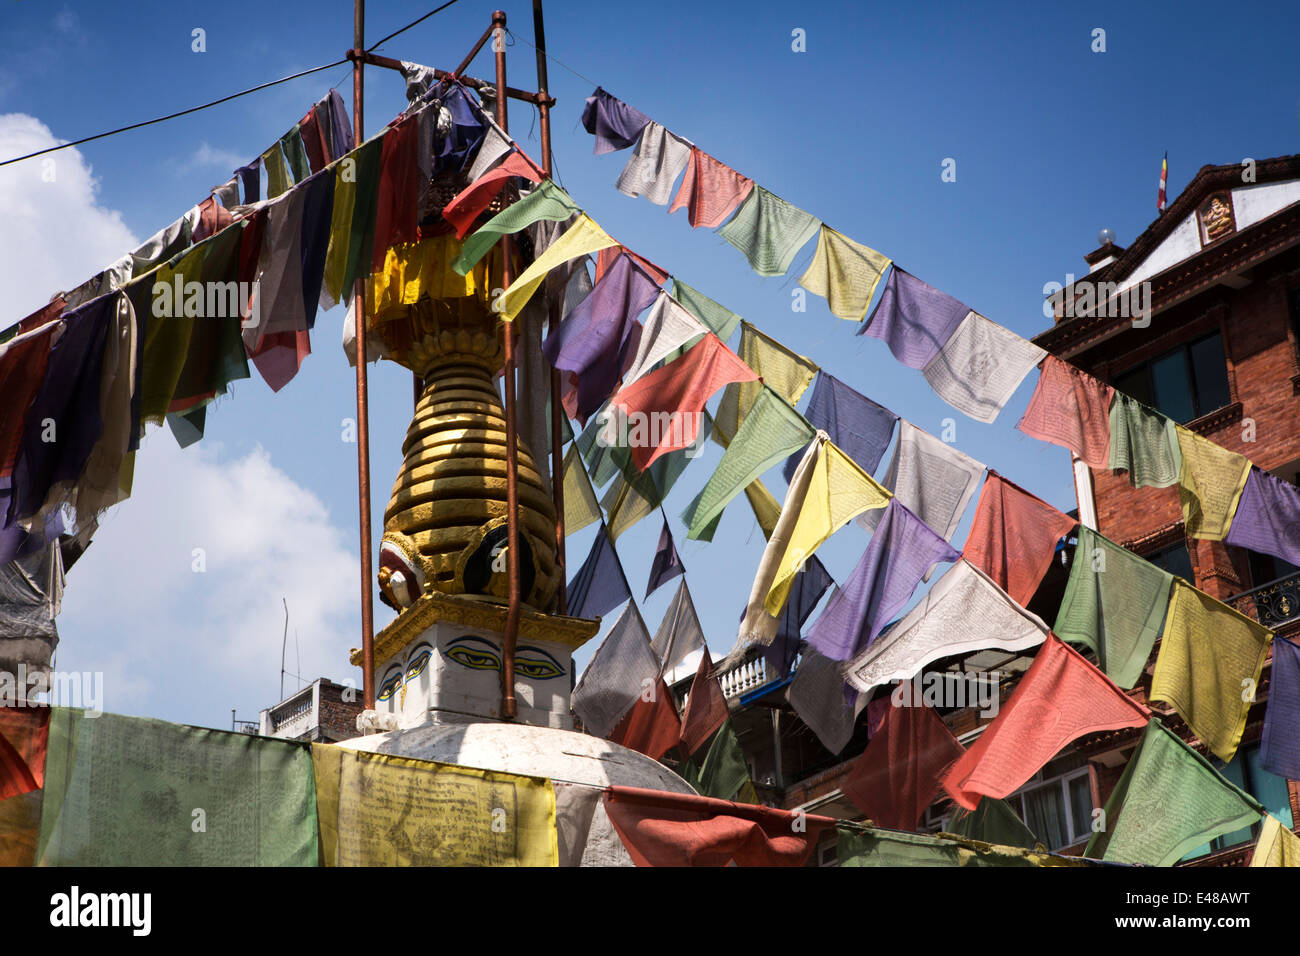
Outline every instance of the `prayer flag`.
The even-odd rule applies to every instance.
[[[881,278],[890,261],[888,257],[848,238],[822,223],[812,263],[799,281],[804,288],[826,299],[831,313],[843,319],[859,322],[863,319]]]
[[[959,325],[971,311],[969,307],[911,275],[894,263],[879,302],[864,326],[857,332],[881,339],[886,342],[897,360],[914,369],[923,370],[951,338]]]
[[[703,796],[726,800],[736,799],[737,794],[750,781],[748,764],[732,724],[728,718],[717,731],[701,766],[697,789]]]
[[[584,214],[579,216],[575,223],[519,276],[503,294],[499,314],[504,321],[512,321],[523,308],[551,270],[572,259],[595,252],[604,247],[614,245],[615,241],[610,237],[589,217]]]
[[[625,384],[635,381],[660,362],[676,353],[681,354],[689,344],[693,344],[710,330],[678,303],[667,293],[660,289],[654,304],[645,320],[636,354],[622,379]]]
[[[1191,851],[1221,835],[1256,824],[1265,810],[1254,798],[1226,780],[1209,762],[1154,717],[1147,725],[1136,753],[1131,758],[1103,810],[1106,827],[1094,833],[1084,851],[1084,856],[1105,861],[1156,866],[1172,866]]]
[[[646,599],[660,586],[673,577],[684,574],[684,566],[675,548],[669,524],[665,516],[653,561],[645,595]]]
[[[502,236],[518,232],[539,221],[563,222],[583,212],[569,195],[548,178],[517,202],[509,206],[478,229],[466,240],[460,256],[453,265],[454,270],[464,276],[493,247]]]
[[[1018,335],[971,310],[939,351],[923,368],[923,374],[937,395],[953,407],[975,420],[992,423],[1028,374],[1047,354],[1044,350]]]
[[[659,124],[651,121],[642,129],[634,151],[616,183],[617,190],[634,198],[641,195],[657,205],[667,205],[677,177],[682,173],[690,159],[692,144],[678,137]]]
[[[670,673],[694,652],[708,648],[686,580],[683,576],[651,643],[652,648],[660,663],[660,673]]]
[[[291,186],[289,174],[284,155],[281,148],[281,143],[278,141],[259,157],[266,171],[268,184],[267,199],[274,199],[283,194]]]
[[[867,648],[880,632],[907,603],[926,572],[937,562],[955,562],[960,556],[950,545],[894,498],[886,506],[883,517],[856,567],[842,588],[833,596],[807,636],[808,644],[827,657],[839,661],[849,660]]]
[[[855,761],[848,779],[842,787],[844,794],[877,826],[911,831],[916,829],[923,813],[940,791],[942,774],[965,752],[934,708],[914,701],[912,706],[891,706],[879,731],[873,735],[862,755]]]
[[[808,242],[821,226],[820,220],[757,185],[734,216],[717,234],[744,254],[755,272],[763,276],[785,275],[798,251]]]
[[[598,87],[586,99],[581,121],[587,132],[595,136],[594,154],[598,155],[622,149],[632,145],[650,121],[646,115]]]
[[[1300,724],[1300,648],[1288,639],[1274,639],[1273,644],[1270,684],[1259,755],[1261,767],[1269,772],[1290,780],[1300,780],[1300,735],[1294,731]]]
[[[1148,699],[1171,704],[1209,749],[1227,763],[1237,750],[1273,635],[1268,629],[1179,579],[1175,579]]]
[[[692,227],[717,228],[752,193],[755,183],[696,147],[692,147],[685,174],[677,193],[668,210],[669,215],[683,207],[688,208],[688,219]]]
[[[735,496],[774,465],[795,451],[806,446],[815,436],[815,431],[799,413],[769,386],[764,385],[707,484],[683,515],[683,520],[689,527],[688,538],[697,539],[703,536],[703,530]]]
[[[1056,554],[1056,544],[1079,522],[990,470],[979,497],[972,525],[961,556],[982,571],[1022,607],[1027,607]],[[1057,634],[1061,634],[1058,620]]]
[[[749,324],[743,323],[738,352],[740,358],[761,380],[729,386],[719,402],[715,422],[714,440],[725,448],[737,432],[764,386],[773,390],[792,406],[796,404],[820,369],[807,357],[795,353]]]
[[[566,536],[573,534],[585,527],[601,519],[602,515],[589,479],[575,444],[571,446],[565,454],[563,463],[564,503],[564,526]]]
[[[1181,469],[1182,456],[1175,421],[1123,394],[1116,391],[1109,412],[1110,438],[1109,468],[1126,471],[1134,487],[1167,487],[1177,482]]]
[[[1249,867],[1300,867],[1300,840],[1291,829],[1287,828],[1274,816],[1267,813]]]
[[[632,597],[622,566],[605,527],[602,522],[588,556],[566,588],[567,602],[570,616],[589,619],[602,617]]]
[[[1035,392],[1017,428],[1031,437],[1066,447],[1091,467],[1100,470],[1109,466],[1111,441],[1109,412],[1114,389],[1050,354],[1044,360]]]
[[[351,160],[351,172],[355,179],[352,192],[353,200],[347,240],[347,253],[342,290],[345,295],[353,289],[355,281],[371,274],[376,240],[376,218],[384,148],[388,135],[382,135],[362,144],[353,156],[348,157],[339,165],[346,168]]]
[[[653,688],[660,677],[660,663],[650,645],[650,639],[635,603],[630,603],[619,617],[585,669],[572,694],[572,708],[588,732],[599,737],[608,737],[643,693]]]
[[[725,343],[730,338],[736,327],[741,321],[741,317],[674,277],[673,282],[673,297],[696,317]]]
[[[1069,579],[1053,630],[1061,638],[1082,643],[1093,650],[1103,671],[1123,689],[1133,688],[1144,671],[1153,646],[1162,629],[1175,579],[1170,573],[1109,540],[1085,526],[1080,526]]]
[[[814,428],[827,432],[831,440],[868,473],[874,473],[892,438],[898,415],[862,395],[824,370],[819,370],[805,417]],[[799,459],[791,456],[784,469],[785,479],[790,482]]]
[[[854,733],[857,717],[866,704],[866,697],[849,688],[846,692],[844,678],[838,663],[808,647],[804,652],[786,692],[790,704],[800,718],[814,733],[825,748],[832,754],[839,754],[848,744]]]
[[[500,164],[487,170],[448,202],[442,211],[443,218],[455,227],[457,236],[463,239],[472,228],[474,223],[500,193],[509,180],[515,177],[525,178],[532,182],[539,182],[541,177],[534,164],[519,152],[510,152]]]
[[[1225,540],[1227,544],[1278,557],[1293,565],[1300,566],[1300,536],[1295,531],[1300,528],[1300,488],[1269,473],[1252,466]]]
[[[311,170],[300,132],[300,125],[296,125],[280,139],[280,145],[295,183],[301,182],[309,175]]]
[[[702,651],[700,662],[690,688],[683,716],[680,734],[680,742],[688,756],[693,756],[719,729],[727,721],[729,714],[727,703],[714,669],[709,651],[706,646]]]
[[[19,706],[8,705],[0,706],[0,802],[43,788],[51,711],[50,707],[33,703]],[[14,675],[6,674],[10,688],[7,696],[12,693]],[[26,687],[21,692],[26,695]]]
[[[996,845],[1016,847],[1032,850],[1039,842],[1013,808],[1007,801],[984,797],[972,812],[960,807],[946,826],[944,830],[955,835]]]
[[[170,724],[159,720],[90,713],[56,706],[51,714],[37,863],[43,866],[316,866],[318,859],[316,796],[310,754],[303,744],[239,733]],[[205,829],[193,827],[195,807],[204,810]]]
[[[805,563],[804,570],[795,575],[786,605],[782,613],[773,643],[762,647],[769,680],[781,680],[788,676],[802,645],[801,632],[804,624],[825,593],[835,582],[817,557],[814,556]]]
[[[959,805],[974,810],[982,795],[1001,799],[1015,791],[1072,741],[1088,733],[1142,726],[1150,717],[1149,710],[1126,695],[1087,660],[1051,634],[997,717],[944,777],[943,786]]]
[[[1222,541],[1228,532],[1249,475],[1251,464],[1244,456],[1226,449],[1181,426],[1177,426],[1177,436],[1182,455],[1182,464],[1179,480],[1179,494],[1187,536]]]
[[[637,751],[657,760],[678,743],[681,733],[681,720],[678,715],[672,692],[662,678],[649,689],[649,698],[644,691],[608,738],[613,742]]]
[[[419,144],[417,115],[410,114],[387,130],[384,135],[376,203],[370,272],[382,270],[388,248],[401,243],[414,241],[418,238],[417,225],[419,216],[420,168],[418,149]]]
[[[625,787],[610,787],[604,795],[605,810],[637,866],[683,867],[724,866],[734,863],[739,866],[803,866],[825,829],[834,825],[834,821],[824,817],[734,803],[722,800]]]
[[[550,780],[349,749],[335,744],[313,744],[311,748],[319,822],[321,861],[323,866],[556,866],[558,862],[554,789]]]

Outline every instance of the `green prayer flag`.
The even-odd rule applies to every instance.
[[[301,182],[311,174],[309,160],[300,133],[300,126],[296,124],[293,128],[281,138],[280,145],[286,158],[295,183]]]
[[[865,867],[1024,867],[1047,866],[1087,866],[1085,861],[1053,856],[1016,847],[998,846],[972,840],[940,837],[880,829],[865,829],[841,825],[837,829],[837,858],[840,866]]]
[[[1174,579],[1173,575],[1082,525],[1068,581],[1053,630],[1062,639],[1083,644],[1096,652],[1101,670],[1123,689],[1131,689],[1141,676],[1152,648],[1163,627]]]
[[[702,764],[697,789],[701,795],[726,800],[733,800],[744,785],[750,780],[748,764],[732,724],[729,718],[716,733]]]
[[[1111,437],[1109,467],[1113,470],[1125,470],[1129,472],[1131,483],[1136,487],[1169,487],[1178,481],[1182,464],[1182,456],[1174,421],[1132,398],[1117,391],[1114,395],[1109,414]]]
[[[582,211],[568,194],[551,180],[546,179],[525,197],[499,213],[466,239],[460,255],[453,263],[453,269],[459,274],[466,275],[502,236],[515,233],[538,221],[545,220],[561,222]]]
[[[972,812],[960,807],[947,828],[946,832],[992,844],[1017,847],[1032,850],[1039,841],[1007,801],[984,796]]]
[[[136,315],[141,342],[138,347],[140,359],[137,371],[138,393],[135,398],[142,428],[145,422],[163,424],[189,356],[190,342],[196,320],[185,307],[184,283],[198,281],[203,272],[205,258],[211,246],[206,241],[178,253],[156,270],[134,280],[125,287]],[[182,295],[175,295],[178,280],[181,284]]]
[[[816,436],[816,431],[795,409],[770,387],[765,384],[729,445],[710,480],[682,515],[683,521],[689,526],[688,538],[699,539],[706,526],[717,517],[731,500],[770,468],[806,446]]]
[[[382,161],[383,139],[382,134],[365,143],[346,159],[344,163],[354,161],[355,184],[354,199],[348,239],[348,255],[342,288],[345,293],[352,288],[356,279],[371,275],[377,208],[377,200]]]
[[[1171,866],[1190,851],[1216,837],[1258,823],[1265,810],[1257,800],[1225,779],[1209,762],[1154,717],[1149,721],[1140,744],[1103,809],[1104,829],[1094,833],[1083,855],[1105,861]]]
[[[238,733],[185,726],[154,720],[55,707],[51,716],[37,865],[82,866],[185,866],[318,865],[316,791],[310,750],[303,744]]]
[[[273,199],[284,193],[290,186],[289,176],[284,155],[280,143],[278,141],[262,154],[263,165],[267,172],[268,187],[267,194],[267,199]]]
[[[763,276],[778,276],[787,272],[796,254],[820,229],[821,223],[817,218],[756,185],[731,220],[719,228],[718,235],[746,255],[754,271]]]
[[[725,343],[734,332],[742,317],[738,315],[674,277],[673,282],[673,297]]]

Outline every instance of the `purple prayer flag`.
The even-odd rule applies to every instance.
[[[772,643],[763,648],[769,680],[785,678],[789,674],[803,642],[801,635],[802,627],[824,594],[835,582],[819,559],[814,555],[806,563],[803,571],[796,574],[791,586],[788,599],[780,620],[777,633]]]
[[[260,188],[260,178],[261,160],[260,156],[250,163],[237,169],[236,172],[241,181],[242,191],[242,204],[249,204],[259,201],[261,197]]]
[[[1300,734],[1295,733],[1300,721],[1300,648],[1286,638],[1276,637],[1272,643],[1272,666],[1269,694],[1260,749],[1260,763],[1265,770],[1287,779],[1300,779]]]
[[[587,97],[582,116],[582,122],[585,129],[596,137],[593,153],[598,155],[626,148],[634,144],[642,131],[650,122],[649,117],[608,93],[598,86],[591,96]]]
[[[336,160],[354,149],[353,129],[340,93],[336,89],[332,89],[326,101],[329,117],[328,127],[330,140],[331,160]]]
[[[104,354],[107,337],[118,303],[118,295],[102,295],[63,315],[64,331],[50,351],[44,380],[29,409],[24,424],[13,475],[12,494],[5,525],[30,517],[40,510],[51,487],[58,482],[78,480],[90,454],[103,431],[100,398]],[[45,441],[46,421],[52,422],[57,441]]]
[[[589,619],[600,618],[632,597],[626,577],[604,523],[602,521],[588,557],[567,586],[567,603],[569,616]]]
[[[960,555],[950,544],[925,524],[895,498],[890,501],[871,540],[847,582],[833,597],[808,634],[807,643],[832,660],[848,661],[866,649],[880,632],[907,603],[926,572],[936,562],[955,562]]]
[[[334,171],[322,169],[299,184],[305,191],[301,228],[301,271],[307,328],[313,328],[318,305],[329,240],[335,182]]]
[[[971,309],[957,300],[909,274],[895,264],[891,268],[885,289],[874,311],[858,332],[884,340],[897,360],[910,367],[920,370],[943,348]]]
[[[684,574],[684,567],[675,548],[668,521],[665,517],[659,540],[658,546],[653,560],[645,597],[649,598],[650,594],[663,584],[674,577]]]
[[[654,303],[661,288],[625,252],[620,254],[588,294],[543,344],[543,353],[555,369],[575,373],[578,378],[578,410],[580,419],[589,418],[614,391],[626,367],[635,357],[643,330],[637,317]]]
[[[1300,566],[1300,538],[1296,535],[1300,526],[1300,489],[1256,467],[1252,466],[1224,543],[1283,559],[1293,565]]]
[[[833,442],[869,474],[873,474],[890,443],[898,416],[862,395],[843,382],[823,371],[819,371],[805,417],[815,429],[826,431]],[[802,456],[801,452],[787,459],[783,474],[789,483]]]

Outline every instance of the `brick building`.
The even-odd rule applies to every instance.
[[[1290,483],[1300,472],[1300,156],[1203,168],[1175,201],[1126,249],[1110,241],[1084,257],[1090,271],[1049,299],[1056,324],[1035,338],[1035,343]],[[1300,570],[1276,558],[1185,536],[1177,489],[1132,488],[1127,479],[1074,462],[1081,522],[1270,627],[1279,636],[1300,637]],[[840,788],[868,740],[862,714],[853,738],[839,755],[830,754],[791,708],[785,690],[791,678],[768,674],[761,656],[751,655],[720,676],[757,790],[766,803],[848,819],[862,818]],[[1104,805],[1138,743],[1140,730],[1084,737],[1059,755],[1007,802],[1050,850],[1079,854],[1091,833],[1092,811]],[[1271,672],[1267,663],[1239,750],[1228,766],[1207,754],[1225,776],[1252,794],[1287,826],[1300,821],[1300,787],[1262,770],[1257,759]],[[1035,648],[1021,655],[988,650],[936,662],[925,669],[960,673],[998,671],[1004,701],[1032,659]],[[1197,849],[1185,858],[1196,865],[1242,865],[1249,860],[1257,828],[1248,828]],[[1028,608],[1050,624],[1055,618],[1068,577],[1073,540],[1063,546]],[[971,708],[939,711],[961,743],[969,747],[986,722]],[[950,824],[953,805],[944,795],[927,811],[920,829],[937,831]],[[1206,750],[1171,708],[1155,705],[1167,725],[1205,755]],[[1146,704],[1158,643],[1132,695]],[[822,847],[823,863],[833,860],[833,846]]]
[[[275,706],[261,711],[259,733],[265,736],[314,742],[337,742],[358,736],[356,718],[363,708],[362,697],[358,687],[339,684],[325,678],[319,678]]]

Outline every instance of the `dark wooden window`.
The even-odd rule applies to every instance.
[[[1195,584],[1188,548],[1184,540],[1146,556],[1146,560],[1174,575],[1182,578],[1189,583]]]
[[[1116,389],[1156,409],[1180,423],[1191,421],[1229,404],[1231,400],[1221,335],[1216,331],[1179,347],[1116,376],[1113,383]]]

